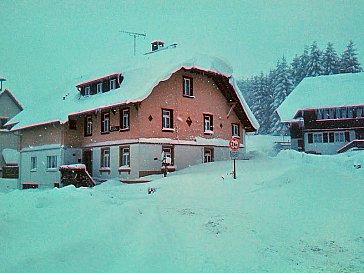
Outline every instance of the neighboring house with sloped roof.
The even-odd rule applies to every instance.
[[[341,74],[306,78],[299,84],[280,106],[277,111],[282,121],[290,124],[291,142],[292,148],[301,151],[323,154],[333,154],[345,151],[351,148],[364,146],[364,73],[349,73],[347,74]]]
[[[18,138],[13,132],[10,132],[10,126],[5,126],[6,122],[23,110],[23,107],[13,94],[9,89],[5,89],[0,92],[0,177],[2,177],[2,170],[5,165],[5,159],[3,155],[3,150],[8,148],[17,150]]]
[[[182,57],[178,55],[178,50],[174,48],[147,55],[129,66],[110,67],[110,71],[99,72],[89,76],[75,85],[67,94],[48,101],[34,108],[28,108],[7,123],[13,125],[12,131],[21,131],[20,143],[21,163],[20,179],[22,183],[36,183],[41,187],[49,187],[59,182],[60,176],[58,169],[59,165],[79,163],[85,164],[88,171],[95,179],[108,179],[114,177],[125,179],[138,178],[150,174],[161,173],[161,158],[167,159],[169,172],[196,164],[229,158],[228,140],[233,136],[241,138],[241,158],[245,151],[245,132],[256,132],[259,125],[253,115],[237,87],[230,65],[218,58],[204,55]]]

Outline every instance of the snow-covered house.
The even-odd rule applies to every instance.
[[[341,74],[306,78],[299,84],[280,106],[277,111],[282,121],[290,124],[291,142],[292,148],[301,151],[323,154],[334,154],[339,152],[343,152],[354,147],[363,147],[364,141],[364,73],[349,73],[347,74]]]
[[[248,107],[235,82],[230,65],[218,58],[202,55],[184,57],[174,48],[143,56],[128,66],[110,66],[110,71],[98,71],[84,80],[75,84],[69,93],[32,108],[27,109],[12,119],[8,124],[15,124],[11,131],[21,131],[20,144],[21,162],[20,183],[36,183],[41,187],[48,187],[60,181],[59,165],[83,163],[91,175],[97,179],[106,179],[119,176],[124,179],[136,178],[151,174],[161,173],[161,160],[164,156],[170,164],[167,168],[171,171],[199,163],[229,159],[228,140],[233,136],[241,138],[241,157],[245,150],[245,132],[255,132],[259,125]]]
[[[12,149],[16,150],[18,142],[18,137],[9,130],[11,126],[5,126],[6,122],[23,110],[23,107],[13,94],[9,89],[5,89],[0,92],[0,178],[2,175],[2,170],[5,164],[5,159],[3,155],[3,149]],[[11,162],[14,163],[16,162]]]

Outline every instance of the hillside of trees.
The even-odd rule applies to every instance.
[[[260,124],[259,134],[288,134],[288,129],[285,124],[280,123],[279,117],[275,111],[284,100],[301,81],[306,77],[314,77],[322,75],[329,75],[343,73],[353,73],[362,72],[363,70],[359,62],[358,57],[354,43],[351,40],[340,56],[336,51],[332,42],[329,42],[324,52],[318,47],[317,42],[313,42],[310,47],[305,46],[302,55],[296,55],[289,64],[284,56],[278,61],[276,67],[270,70],[268,74],[260,73],[260,75],[238,81],[239,87],[251,109],[255,115]]]

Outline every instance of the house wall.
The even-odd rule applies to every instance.
[[[25,129],[21,131],[20,142],[20,149],[34,146],[38,146],[48,144],[64,144],[63,137],[63,127],[59,124],[54,123],[52,124],[42,125]]]
[[[203,75],[181,70],[174,74],[166,81],[159,83],[147,99],[141,103],[139,113],[143,137],[150,138],[156,137],[165,138],[190,140],[196,137],[203,137],[208,139],[217,138],[221,138],[227,140],[231,138],[231,123],[236,123],[240,124],[240,130],[242,129],[242,125],[233,110],[228,118],[227,116],[230,108],[226,99],[222,93],[217,87],[212,79]],[[174,117],[174,126],[175,130],[172,132],[162,132],[162,108],[172,109]],[[214,121],[214,135],[209,135],[204,134],[204,124],[203,113],[212,113]],[[193,79],[193,92],[194,98],[186,97],[183,96],[183,75]],[[186,121],[189,116],[192,121],[191,127],[187,125]],[[149,121],[149,116],[152,116],[152,121]]]
[[[304,135],[305,151],[308,152],[316,152],[321,154],[325,154],[329,155],[330,154],[336,154],[338,149],[339,149],[348,143],[349,142],[343,141],[345,142],[322,143],[308,143],[308,133],[313,133],[311,132],[305,132]],[[355,139],[355,133],[354,129],[349,131],[350,135],[350,141],[354,139]],[[322,133],[325,131],[315,131],[315,133]],[[341,132],[339,131],[329,131],[332,132]]]
[[[60,173],[58,167],[63,164],[64,152],[63,148],[59,145],[46,145],[29,148],[21,150],[20,155],[21,164],[20,167],[20,184],[28,182],[33,182],[38,183],[39,188],[50,188],[54,186],[54,183],[60,183]],[[47,156],[57,156],[57,168],[51,169],[47,169]],[[37,169],[31,169],[31,157],[37,157]]]
[[[121,146],[129,145],[130,149],[130,172],[119,172],[120,145],[106,145],[92,148],[93,166],[93,178],[104,180],[116,177],[123,178],[137,178],[141,175],[157,173],[161,171],[161,163],[162,147],[166,144],[140,143],[126,143]],[[174,149],[174,166],[176,171],[190,166],[203,163],[204,153],[204,147],[214,148],[214,161],[225,160],[229,159],[229,147],[218,147],[188,144],[182,145],[173,145]],[[107,171],[101,169],[101,148],[110,147],[110,169]],[[240,151],[239,159],[243,159],[245,154],[245,149],[241,148]]]

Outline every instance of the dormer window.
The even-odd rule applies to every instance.
[[[102,93],[102,83],[98,83],[97,86],[97,93]]]
[[[85,89],[85,96],[90,96],[91,89],[90,86],[86,86]]]
[[[76,86],[82,96],[88,96],[107,92],[120,88],[120,86],[124,78],[122,74],[120,73],[114,73],[82,82],[77,85]]]
[[[110,87],[109,85],[110,89],[111,90],[117,89],[116,88],[116,79],[111,79],[110,82]]]

